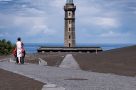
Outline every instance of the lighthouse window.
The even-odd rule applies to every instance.
[[[69,47],[71,47],[71,44],[69,42]]]
[[[69,24],[71,24],[71,21],[69,19]]]
[[[69,35],[69,40],[71,38]]]
[[[71,13],[69,11],[69,16],[71,16]]]
[[[69,31],[72,31],[70,29],[69,27]]]

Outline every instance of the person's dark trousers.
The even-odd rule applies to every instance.
[[[24,57],[21,57],[20,60],[21,64],[24,64]],[[19,62],[18,57],[15,57],[17,65]]]
[[[18,58],[19,57],[15,57],[16,63],[18,64],[19,63]]]
[[[24,64],[24,57],[21,57],[20,61],[21,59],[21,64]]]

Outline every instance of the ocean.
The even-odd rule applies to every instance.
[[[25,46],[26,53],[31,53],[29,54],[34,53],[36,53],[38,48],[42,47],[40,46],[44,46],[57,47],[62,47],[65,45],[58,43],[60,44],[56,43],[47,43],[49,44],[41,43],[24,43],[24,48]],[[134,45],[132,44],[77,44],[77,47],[91,47],[96,46],[101,47],[105,52],[105,50],[109,50],[119,48]]]

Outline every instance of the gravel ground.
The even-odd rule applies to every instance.
[[[113,73],[119,75],[132,76],[136,76],[136,44],[135,46],[131,46],[117,49],[110,50],[102,52],[97,53],[99,54],[91,53],[82,53],[74,55],[73,55],[75,59],[78,63],[79,64],[81,69],[84,70],[96,72],[107,73]]]
[[[39,58],[40,58],[46,61],[49,66],[59,66],[62,61],[67,53],[66,53],[53,52],[49,53],[45,53],[43,54],[41,53],[31,54],[27,54],[25,58],[25,62],[30,63],[38,64]]]
[[[45,83],[40,82],[24,76],[20,75],[10,72],[6,71],[2,69],[0,69],[0,90],[41,90],[44,84]]]
[[[123,76],[108,74],[98,73],[92,72],[88,72],[80,70],[74,70],[61,68],[45,66],[41,66],[34,64],[17,65],[13,63],[5,62],[0,62],[0,68],[17,73],[18,73],[22,75],[26,75],[24,76],[30,77],[45,83],[52,83],[63,87],[67,89],[65,90],[136,90],[136,77],[131,77]]]

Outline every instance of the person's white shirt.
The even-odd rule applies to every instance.
[[[22,42],[21,41],[17,41],[16,45],[17,47],[17,49],[21,49],[22,47]]]
[[[17,57],[20,57],[18,58],[22,57],[22,42],[21,41],[17,41],[16,43],[17,51]]]

